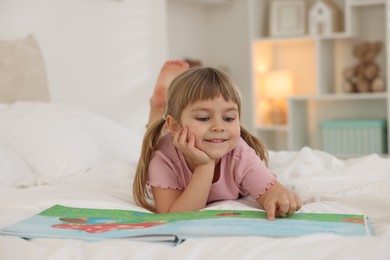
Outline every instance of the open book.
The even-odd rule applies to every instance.
[[[270,221],[266,219],[266,213],[261,211],[239,210],[209,210],[162,214],[157,214],[126,210],[74,208],[56,205],[32,217],[2,229],[0,234],[17,236],[27,238],[69,238],[90,241],[109,239],[132,239],[136,240],[177,243],[187,238],[218,236],[265,236],[274,237],[297,236],[320,233],[328,233],[346,236],[367,236],[372,234],[365,216],[361,215],[341,214],[297,213],[291,216]]]

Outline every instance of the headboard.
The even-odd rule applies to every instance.
[[[20,39],[0,41],[0,103],[12,103],[16,101],[50,101],[50,96],[48,87],[44,60],[38,43],[33,35],[29,35],[24,38]]]

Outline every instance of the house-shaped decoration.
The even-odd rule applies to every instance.
[[[339,24],[340,15],[339,11],[334,4],[330,1],[318,0],[310,7],[308,16],[308,20],[309,26],[308,24],[310,34],[329,34],[338,30]]]

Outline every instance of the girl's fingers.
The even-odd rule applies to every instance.
[[[193,135],[192,134],[189,138],[188,144],[191,148],[195,147],[195,136]]]
[[[285,217],[290,214],[289,213],[291,209],[291,200],[290,202],[287,198],[283,199],[282,197],[282,200],[278,202],[279,206],[278,208],[280,217]]]
[[[210,159],[207,154],[205,154],[202,150],[198,149],[195,145],[196,140],[195,135],[189,135],[189,131],[188,127],[184,127],[176,132],[174,135],[174,139],[173,143],[175,146],[177,148],[192,160],[200,164],[204,163],[209,161]]]
[[[265,208],[265,210],[267,214],[267,219],[270,220],[274,220],[276,215],[276,207],[274,203],[269,203]]]
[[[295,193],[290,193],[292,194],[281,196],[275,197],[273,200],[269,201],[265,207],[267,214],[268,219],[270,220],[274,219],[275,216],[280,217],[286,217],[292,215],[296,211],[300,209],[302,205],[302,204],[299,198]]]
[[[297,197],[295,193],[290,193],[289,200],[290,200],[289,203],[289,209],[287,213],[288,216],[294,214],[294,212],[298,210],[298,204]]]
[[[296,205],[295,201],[292,201],[290,204],[289,211],[288,209],[287,215],[289,216],[293,214],[294,214],[294,213],[297,209],[297,203]]]
[[[296,211],[300,210],[302,206],[302,202],[299,197],[296,193],[293,193],[294,199],[294,200],[296,203],[297,204]]]
[[[180,137],[181,135],[182,129],[178,130],[174,135],[174,141],[173,141],[175,146],[178,146],[180,141]]]
[[[187,139],[188,129],[187,127],[184,127],[181,132],[180,138],[179,140],[180,144],[185,145],[187,143]]]
[[[292,215],[293,214],[300,209],[302,205],[301,201],[296,193],[292,192],[291,194],[290,192],[289,204],[289,208],[288,212],[286,212],[288,216]]]
[[[186,144],[186,133],[185,128],[181,128],[183,129],[179,129],[174,135],[174,145],[177,147],[184,147]]]

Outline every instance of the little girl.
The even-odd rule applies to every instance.
[[[191,68],[186,70],[173,80],[168,89],[165,115],[152,123],[149,127],[144,137],[140,161],[137,168],[133,189],[134,198],[138,205],[157,213],[189,211],[202,209],[209,203],[221,200],[233,200],[243,196],[252,195],[258,203],[267,213],[268,219],[272,220],[276,217],[284,217],[292,214],[301,207],[301,201],[295,194],[290,192],[276,180],[276,176],[267,169],[268,157],[267,151],[262,142],[252,135],[240,124],[241,98],[237,87],[227,74],[214,68]],[[150,186],[154,201],[154,206],[149,203],[148,185]],[[162,131],[166,126],[168,133],[162,135]]]

